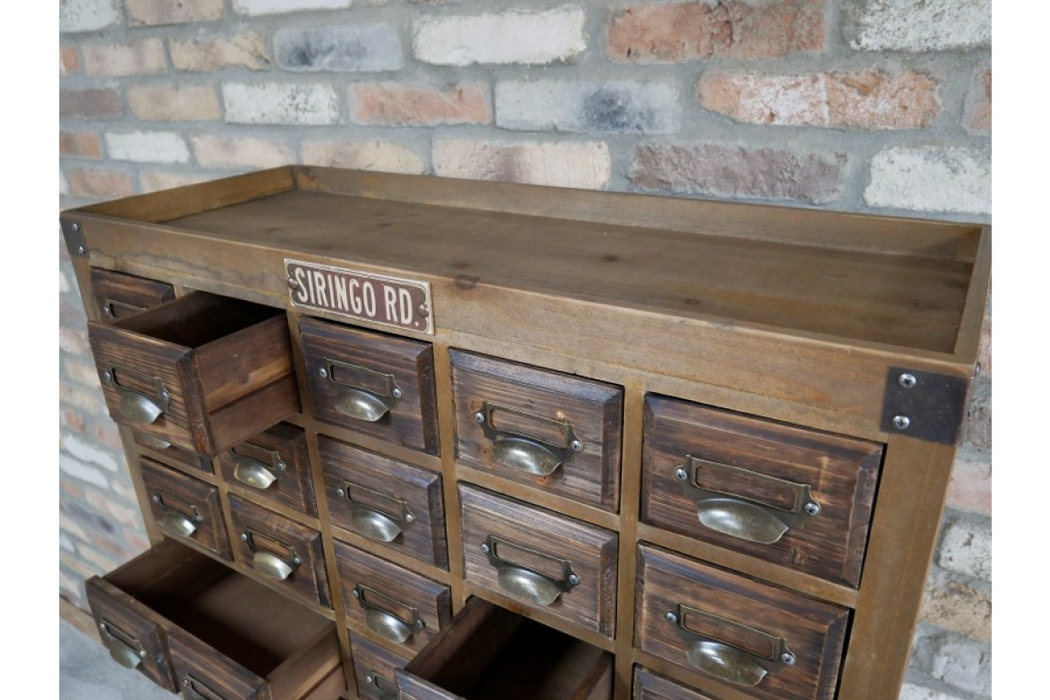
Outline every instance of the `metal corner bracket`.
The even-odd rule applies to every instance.
[[[83,226],[78,222],[61,217],[60,222],[68,251],[71,256],[78,256],[87,257],[88,251],[83,232]]]
[[[900,367],[890,367],[887,372],[880,430],[889,433],[900,433],[920,440],[953,446],[958,442],[965,417],[971,379]]]

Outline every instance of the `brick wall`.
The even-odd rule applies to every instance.
[[[705,0],[699,2],[440,0],[60,0],[60,195],[63,208],[291,162],[457,177],[774,202],[831,209],[974,221],[989,220],[991,91],[990,0]],[[907,700],[973,700],[990,697],[990,405],[990,315],[965,443],[961,449],[905,691]],[[60,252],[61,313],[60,481],[60,594],[83,606],[83,578],[111,568],[147,546],[114,428],[104,414],[69,260]]]

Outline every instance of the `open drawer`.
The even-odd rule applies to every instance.
[[[613,662],[610,654],[577,639],[475,597],[470,599],[449,625],[403,668],[396,671],[400,700],[596,700],[609,700],[612,696]]]
[[[182,693],[187,700],[336,700],[345,689],[335,624],[261,584],[170,538],[102,578],[96,576],[87,582],[88,599],[105,644],[114,658],[127,667],[136,667],[162,687]]]

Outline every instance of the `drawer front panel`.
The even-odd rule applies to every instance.
[[[281,423],[219,454],[219,465],[224,478],[227,482],[248,488],[260,499],[280,504],[311,516],[317,516],[317,511],[305,434],[301,428],[287,423]]]
[[[367,628],[387,640],[400,645],[410,654],[417,652],[451,619],[451,600],[449,588],[342,542],[335,541],[335,549],[340,580],[340,587],[350,624],[357,628]]]
[[[725,683],[755,697],[771,700],[830,700],[833,696],[850,611],[645,545],[640,546],[639,584],[636,605],[636,645],[641,649],[696,673],[701,688],[706,677]]]
[[[882,445],[753,418],[673,399],[649,396],[646,402],[642,519],[659,527],[855,587],[860,579],[872,506],[882,455]]]
[[[620,387],[457,351],[451,352],[456,420],[456,456],[463,464],[612,511],[618,509],[623,396]]]
[[[444,510],[440,475],[321,436],[318,443],[331,521],[336,525],[381,545],[442,568],[448,568]]]
[[[217,488],[143,457],[140,461],[142,480],[150,499],[150,508],[153,519],[166,534],[185,540],[192,541],[227,559],[232,559]]]
[[[147,618],[142,606],[130,596],[98,577],[94,577],[85,583],[88,602],[102,641],[113,659],[127,668],[135,668],[156,684],[172,692],[176,692],[170,660],[168,654],[163,632],[156,623]]]
[[[241,564],[255,570],[261,577],[274,581],[305,600],[326,607],[331,607],[321,536],[318,531],[290,520],[274,512],[230,494],[229,499],[231,521],[237,537],[234,543],[235,558]]]
[[[177,628],[169,631],[169,646],[173,662],[177,691],[187,700],[268,700],[267,684],[265,680],[202,643],[194,637]]]
[[[431,454],[438,454],[438,443],[434,388],[433,355],[430,344],[373,333],[304,317],[300,325],[305,369],[309,382],[314,415],[321,420],[349,427],[394,443]]]
[[[212,460],[208,456],[198,453],[157,437],[152,434],[134,430],[132,432],[134,441],[139,447],[149,449],[148,456],[157,456],[158,460],[173,467],[186,469],[190,471],[200,470],[209,473],[213,472]]]
[[[102,319],[119,319],[148,309],[174,298],[174,288],[170,284],[122,273],[92,267],[90,274],[90,279],[93,294]]]
[[[712,696],[706,695],[651,672],[644,668],[636,666],[634,674],[633,692],[632,696],[633,700],[716,700]]]
[[[466,578],[471,583],[514,598],[532,607],[546,610],[582,627],[610,638],[614,636],[615,614],[617,547],[618,539],[615,533],[472,487],[461,485],[459,489],[462,511],[462,525]]]
[[[350,631],[349,637],[358,694],[362,700],[398,700],[398,694],[395,670],[404,667],[411,658],[401,656]]]

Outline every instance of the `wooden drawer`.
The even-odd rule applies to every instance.
[[[335,550],[345,610],[351,625],[359,629],[367,628],[384,639],[402,646],[408,654],[416,653],[451,620],[451,598],[449,588],[342,542],[334,541]]]
[[[119,423],[196,452],[212,456],[252,436],[299,410],[298,392],[292,368],[286,318],[282,311],[248,302],[196,292],[110,324],[89,323],[89,337],[111,417]]]
[[[330,516],[334,524],[383,546],[444,569],[448,568],[447,544],[443,501],[440,475],[393,459],[378,455],[320,435],[318,444]]]
[[[456,458],[464,464],[611,511],[619,509],[619,494],[623,393],[620,387],[453,350],[451,356],[456,423]]]
[[[503,498],[482,489],[460,485],[465,576],[468,582],[511,597],[537,609],[543,609],[583,628],[610,638],[614,637],[618,538],[615,533],[529,505]]]
[[[403,657],[352,632],[349,632],[349,639],[353,661],[358,695],[361,700],[397,700],[398,696],[396,670],[404,667],[411,657]]]
[[[221,453],[218,458],[221,472],[226,482],[248,488],[257,498],[282,505],[311,516],[317,516],[317,510],[305,433],[303,429],[287,423],[280,423]]]
[[[715,698],[656,674],[639,666],[634,666],[634,692],[631,696],[632,700],[715,700]]]
[[[845,608],[804,597],[799,594],[646,545],[640,545],[635,646],[695,673],[697,687],[709,687],[711,678],[755,697],[771,700],[829,700],[834,697],[849,613]]]
[[[741,415],[668,398],[648,396],[644,431],[642,517],[644,522],[831,580],[856,586],[859,582],[882,453],[881,445]]]
[[[168,535],[191,541],[226,559],[232,559],[229,542],[217,488],[192,477],[164,466],[147,458],[142,458],[139,463],[143,483],[150,500],[151,515],[162,531]]]
[[[102,318],[107,320],[120,319],[140,312],[174,299],[174,288],[171,284],[122,273],[92,267],[90,274],[90,282],[95,300]]]
[[[394,443],[431,454],[438,454],[438,442],[432,349],[430,344],[352,328],[303,317],[300,324],[303,353],[314,415],[321,420],[349,427]]]
[[[236,561],[252,569],[300,598],[324,607],[331,607],[321,536],[318,531],[290,520],[274,512],[230,494],[229,499],[231,525],[237,537],[234,542],[234,553]]]
[[[400,700],[486,700],[490,699],[515,700],[537,699],[550,700],[612,700],[613,661],[610,654],[579,640],[475,597],[470,599],[448,627],[402,669],[396,671]]]
[[[148,449],[151,457],[155,455],[159,461],[174,467],[192,471],[198,470],[208,473],[214,472],[211,458],[207,456],[179,446],[151,434],[136,430],[132,431],[134,441],[139,447]]]
[[[147,649],[146,660],[154,670],[161,669],[162,687],[182,691],[184,698],[214,700],[335,700],[344,689],[335,623],[208,557],[170,538],[108,575],[90,580],[87,588],[97,616],[113,614],[123,606],[121,621],[138,620],[143,623],[134,630]],[[333,671],[339,682],[330,681]]]

